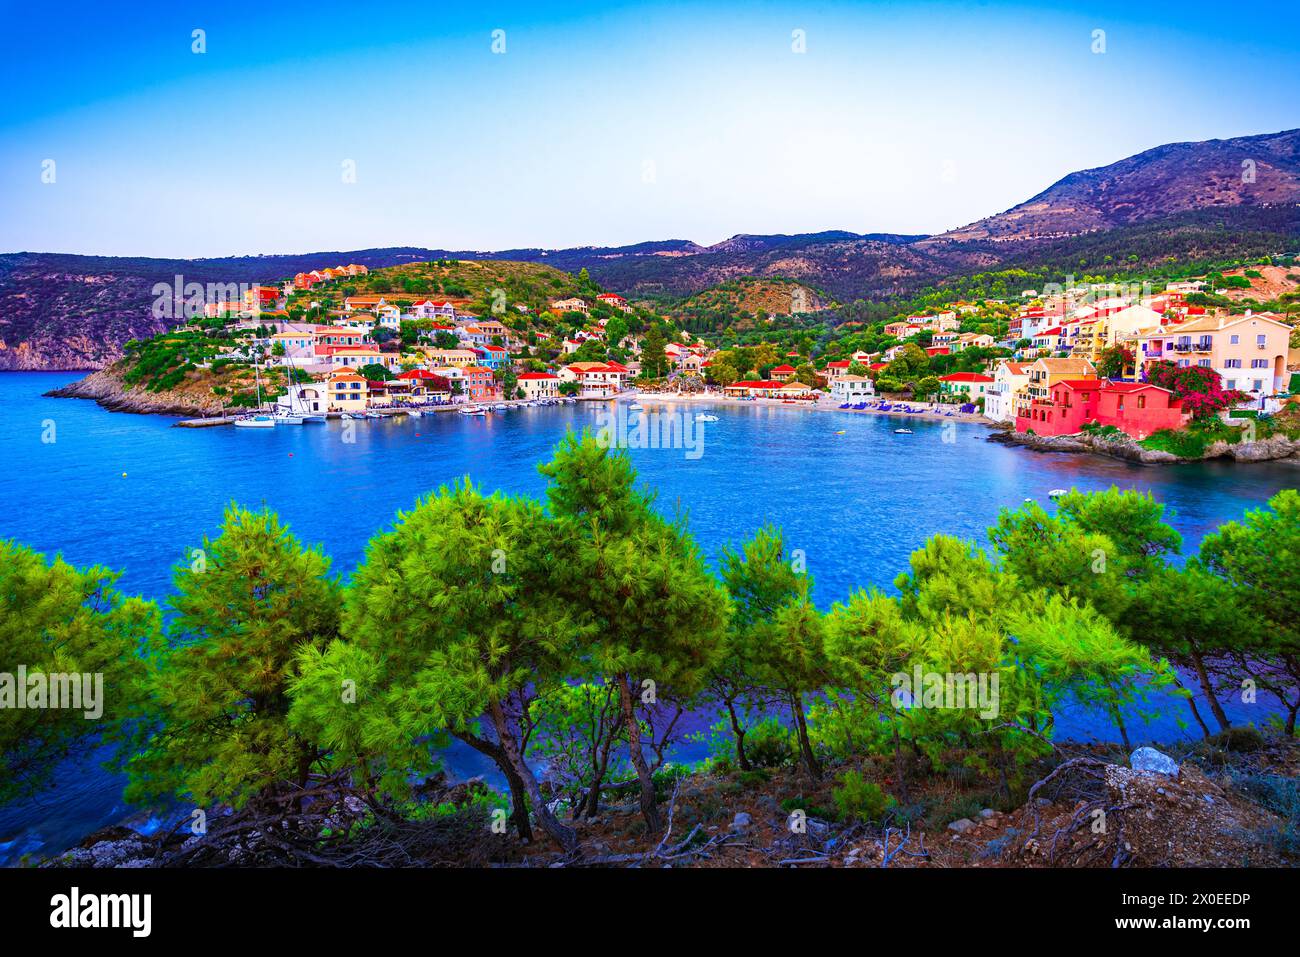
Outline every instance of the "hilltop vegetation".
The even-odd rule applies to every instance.
[[[836,304],[817,290],[796,280],[782,277],[757,277],[749,276],[724,282],[692,296],[666,311],[679,321],[682,327],[694,333],[734,330],[740,332],[759,328],[771,318],[818,312]]]
[[[551,299],[590,296],[602,290],[584,275],[576,276],[544,264],[495,260],[438,259],[376,269],[365,275],[343,278],[299,294],[298,299],[322,300],[338,307],[347,295],[383,294],[399,304],[421,298],[441,298],[464,302],[471,311],[492,312],[494,304],[506,309],[521,303],[534,313],[543,310]]]

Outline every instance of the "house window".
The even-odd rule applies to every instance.
[[[1137,407],[1140,409],[1144,409],[1146,406],[1146,395],[1139,395],[1137,401]]]
[[[1211,367],[1211,359],[1203,359],[1198,361],[1198,366],[1203,367]]]
[[[1241,368],[1241,359],[1226,359],[1224,365],[1225,368]]]
[[[1234,345],[1239,344],[1239,340],[1240,338],[1238,334],[1234,334],[1230,336],[1230,344]]]
[[[1253,387],[1252,391],[1258,392],[1263,390],[1262,389],[1263,384],[1262,380],[1253,380]]]
[[[1269,360],[1265,359],[1253,359],[1251,362],[1251,368],[1268,368],[1269,364]]]
[[[1266,334],[1261,334],[1257,336],[1257,348],[1266,348]]]

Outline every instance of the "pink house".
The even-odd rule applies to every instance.
[[[1186,425],[1190,416],[1170,391],[1149,384],[1076,379],[1059,381],[1051,387],[1048,398],[1034,398],[1027,413],[1016,418],[1016,427],[1019,432],[1033,430],[1036,434],[1049,436],[1077,434],[1088,423],[1115,427],[1136,439],[1142,439],[1161,429],[1179,429]]]

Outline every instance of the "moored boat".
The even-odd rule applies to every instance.
[[[275,418],[269,415],[259,414],[239,418],[234,421],[235,427],[250,428],[273,428],[276,424]]]

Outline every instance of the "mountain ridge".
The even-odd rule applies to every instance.
[[[401,246],[342,251],[174,259],[23,252],[0,254],[0,369],[95,369],[115,360],[124,341],[161,332],[166,324],[150,315],[151,287],[180,275],[188,282],[268,282],[298,273],[351,262],[376,268],[437,259],[505,260],[545,264],[574,274],[584,268],[605,287],[631,297],[679,302],[703,290],[746,277],[795,279],[842,301],[906,294],[948,277],[1025,264],[1097,265],[1122,259],[1140,264],[1170,257],[1205,258],[1255,255],[1300,237],[1300,128],[1253,136],[1160,145],[1104,166],[1072,172],[1017,206],[954,230],[934,235],[856,232],[835,229],[803,234],[738,233],[708,247],[685,239],[652,240],[620,246],[456,250]]]

